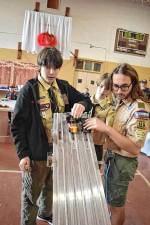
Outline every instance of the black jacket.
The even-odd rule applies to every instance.
[[[38,82],[37,78],[29,80],[21,90],[18,96],[14,111],[11,126],[11,130],[14,141],[16,146],[17,152],[19,159],[29,156],[31,160],[35,160],[39,161],[42,160],[46,160],[47,156],[47,152],[49,151],[49,145],[40,114],[40,110],[38,102],[39,98],[38,87]],[[84,105],[86,109],[85,111],[90,111],[92,106],[90,99],[86,97],[79,92],[74,88],[66,81],[57,79],[57,83],[62,95],[63,96],[67,96],[68,100],[68,104],[65,100],[65,112],[69,112],[75,103],[79,102]]]

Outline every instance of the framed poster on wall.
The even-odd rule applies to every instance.
[[[114,50],[115,52],[119,52],[131,54],[142,56],[145,56],[146,54],[147,46],[148,44],[149,34],[142,33],[131,31],[126,30],[121,28],[119,28],[116,30],[116,34]]]

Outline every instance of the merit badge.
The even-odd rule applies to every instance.
[[[137,128],[141,129],[145,129],[145,121],[144,120],[140,120],[139,122],[138,120]]]

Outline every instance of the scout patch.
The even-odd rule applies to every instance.
[[[141,129],[145,129],[145,121],[141,120],[139,120],[137,126],[137,128]]]
[[[40,111],[45,111],[49,109],[50,107],[50,103],[46,103],[44,104],[40,104]]]
[[[46,111],[50,108],[50,103],[49,102],[45,102],[45,98],[47,97],[44,96],[40,96],[39,101],[38,99],[39,108],[40,106],[40,111],[43,111],[41,112]]]
[[[150,116],[149,112],[148,112],[144,110],[140,110],[135,112],[134,112],[133,116],[137,119],[141,119],[148,120],[150,117]]]
[[[136,138],[140,140],[144,140],[145,138],[145,131],[141,129],[137,129],[135,132]]]

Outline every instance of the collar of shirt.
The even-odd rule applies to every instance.
[[[112,97],[112,101],[113,105],[117,108],[124,104],[125,105],[127,106],[125,107],[130,107],[132,105],[133,101],[131,98],[124,99],[120,101],[118,101],[118,100],[113,93]]]
[[[53,89],[58,89],[59,90],[56,80],[51,84],[51,85],[46,82],[39,73],[38,78],[38,80],[44,88],[48,91],[50,88],[51,87],[55,88]]]
[[[133,101],[131,98],[126,99],[122,100],[122,104],[123,103],[127,106],[125,107],[131,108]]]

